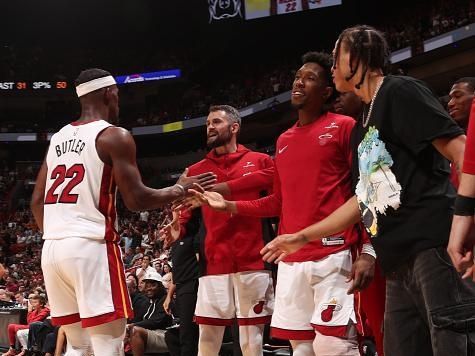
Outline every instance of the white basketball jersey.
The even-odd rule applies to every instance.
[[[99,133],[112,125],[103,120],[99,120],[83,124],[73,123],[65,126],[58,132],[52,136],[46,159],[47,167],[47,176],[44,206],[44,239],[60,239],[70,237],[81,237],[100,240],[117,241],[119,237],[117,231],[117,219],[115,207],[116,193],[116,187],[112,172],[112,167],[106,164],[99,158],[96,147],[96,139]]]
[[[302,5],[302,0],[277,0],[277,14],[283,14],[301,11],[303,10]]]

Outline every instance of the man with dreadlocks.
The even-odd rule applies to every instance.
[[[354,118],[328,112],[329,103],[335,94],[331,79],[332,60],[330,55],[319,52],[308,52],[302,58],[303,65],[297,70],[293,84],[291,100],[293,107],[298,110],[298,121],[277,139],[273,194],[257,200],[243,201],[226,201],[217,193],[205,193],[198,195],[204,204],[208,204],[213,208],[243,215],[265,217],[280,216],[279,233],[293,233],[314,222],[322,220],[340,206],[352,195],[350,173],[351,158],[350,135],[355,124]],[[271,333],[273,337],[290,340],[294,356],[333,355],[359,355],[356,328],[358,312],[352,292],[365,288],[370,282],[374,272],[375,253],[369,241],[363,245],[363,252],[355,262],[352,255],[360,236],[356,225],[333,232],[326,240],[313,243],[279,263],[276,288],[275,306],[271,324]]]
[[[471,281],[463,280],[454,268],[446,250],[452,218],[455,192],[449,180],[449,159],[460,168],[463,157],[465,139],[464,132],[450,118],[437,99],[422,82],[409,77],[386,75],[389,56],[387,45],[383,35],[372,27],[363,25],[345,29],[338,38],[334,51],[333,77],[338,92],[354,91],[365,103],[362,119],[356,126],[354,154],[359,177],[355,195],[326,219],[294,234],[279,236],[262,250],[265,261],[279,260],[301,248],[309,242],[319,240],[362,220],[371,238],[387,280],[384,349],[386,355],[473,355],[475,351],[475,284]]]

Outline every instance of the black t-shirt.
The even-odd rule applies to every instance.
[[[200,209],[193,210],[191,219],[187,222],[186,229],[186,235],[174,243],[171,248],[170,254],[173,267],[172,274],[173,272],[173,282],[176,284],[181,284],[193,279],[198,279],[199,275],[199,265],[196,256],[197,250],[196,245],[199,238],[197,235],[201,224],[201,218]]]
[[[357,170],[358,180],[356,192],[364,225],[372,238],[372,243],[378,255],[383,271],[387,273],[394,270],[405,260],[423,250],[447,244],[452,217],[455,192],[449,181],[450,168],[449,163],[431,144],[434,139],[443,137],[452,138],[464,133],[448,115],[431,91],[421,82],[413,78],[398,76],[387,76],[375,99],[371,116],[366,128],[363,127],[363,118],[356,124],[353,139],[354,157],[356,161],[352,168]],[[368,106],[364,112],[368,112]]]

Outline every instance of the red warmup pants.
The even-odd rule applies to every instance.
[[[367,289],[363,290],[360,294],[360,298],[361,308],[365,315],[368,323],[374,336],[377,350],[379,355],[383,356],[383,329],[385,305],[385,299],[386,281],[382,274],[378,263],[376,263],[375,270],[375,275],[373,280]]]
[[[15,344],[15,342],[16,334],[18,330],[27,329],[29,328],[29,325],[11,324],[9,324],[8,327],[8,335],[10,346],[14,346]]]

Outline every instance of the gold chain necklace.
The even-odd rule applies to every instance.
[[[363,127],[366,128],[368,124],[372,113],[373,105],[375,101],[377,95],[384,81],[384,78],[386,77],[382,77],[377,86],[374,93],[372,98],[370,104],[367,116],[365,118],[364,111],[363,114]]]

